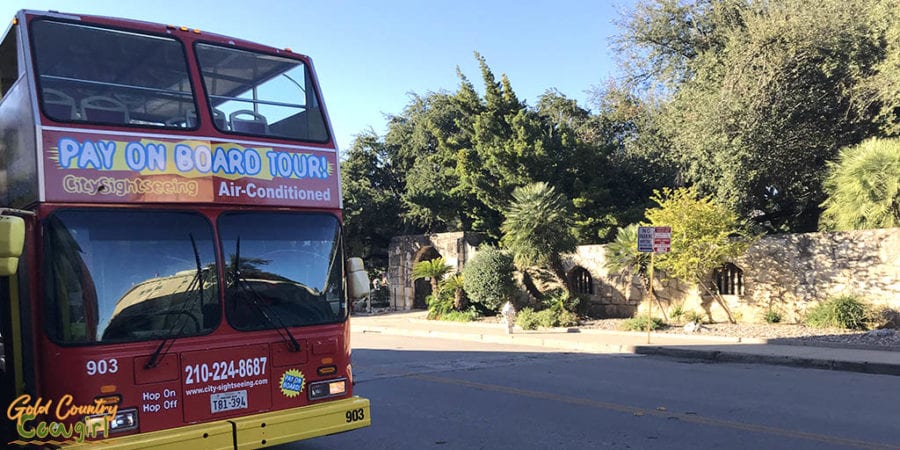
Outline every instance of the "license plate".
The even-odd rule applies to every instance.
[[[231,392],[212,394],[210,398],[211,406],[211,413],[217,413],[231,410],[244,409],[248,407],[247,402],[247,391],[245,390]]]

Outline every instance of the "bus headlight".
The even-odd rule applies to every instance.
[[[138,413],[136,408],[119,410],[116,415],[109,423],[109,432],[113,433],[133,430],[138,428]],[[109,416],[103,415],[98,415],[94,416],[89,416],[84,419],[90,429],[98,430],[102,430],[106,428],[106,422]]]
[[[342,379],[332,380],[310,383],[308,390],[308,396],[309,400],[315,400],[344,395],[347,391],[347,380],[343,377]]]

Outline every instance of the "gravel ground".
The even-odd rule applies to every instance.
[[[837,329],[820,329],[797,324],[739,324],[717,323],[715,324],[703,324],[700,332],[686,333],[683,326],[671,326],[654,332],[661,333],[692,334],[761,339],[765,339],[774,344],[830,346],[870,348],[875,347],[886,350],[900,351],[900,331],[891,329],[870,331],[852,331]],[[587,328],[613,330],[621,330],[625,318],[584,321],[580,327]]]

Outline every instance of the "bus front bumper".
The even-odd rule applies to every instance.
[[[62,446],[67,449],[151,449],[174,450],[187,448],[198,449],[217,449],[226,450],[260,448],[353,430],[371,425],[369,400],[361,397],[353,397],[339,400],[298,408],[274,411],[242,417],[164,430],[98,440]]]

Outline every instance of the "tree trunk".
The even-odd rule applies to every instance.
[[[667,316],[666,309],[663,305],[660,300],[660,296],[657,294],[657,290],[655,289],[654,288],[651,296],[656,300],[657,305],[658,305],[661,312],[665,321],[668,322],[668,319],[669,320]]]
[[[522,269],[521,271],[523,278],[523,284],[527,292],[536,299],[540,301],[543,297],[543,295],[538,289],[530,275],[527,271],[527,269]]]
[[[439,286],[438,281],[436,277],[431,277],[430,281],[432,290],[432,295],[436,302],[437,301],[439,300]]]
[[[727,315],[729,322],[736,325],[736,320],[734,319],[732,314],[730,310],[727,306],[722,298],[718,293],[714,293],[702,282],[698,281],[698,283],[708,294],[713,296],[719,305],[723,308]]]
[[[551,262],[551,269],[558,279],[559,278],[563,285],[570,298],[576,298],[577,295],[566,273],[561,261],[557,258],[553,258],[555,259]]]

